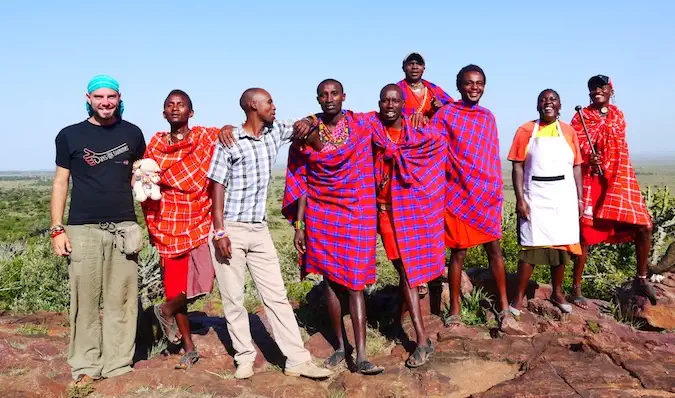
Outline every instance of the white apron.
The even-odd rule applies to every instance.
[[[523,246],[559,246],[580,243],[578,200],[573,171],[574,163],[574,154],[563,134],[561,125],[557,121],[558,137],[536,137],[539,127],[539,121],[537,121],[530,139],[527,153],[524,164],[524,198],[530,209],[530,219],[519,219],[519,243]]]

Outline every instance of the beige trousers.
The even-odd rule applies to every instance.
[[[286,367],[292,367],[311,360],[311,355],[304,347],[295,315],[289,303],[281,273],[279,259],[266,223],[243,223],[226,221],[225,225],[232,245],[232,257],[229,261],[223,258],[213,245],[213,239],[210,240],[214,257],[216,276],[223,304],[224,313],[229,335],[236,353],[234,358],[237,364],[254,362],[256,354],[251,335],[248,314],[244,304],[245,271],[248,267],[263,305],[272,330],[273,336],[281,351],[287,358]]]
[[[70,304],[70,343],[68,357],[73,379],[77,379],[78,375],[88,375],[94,378],[117,376],[131,371],[132,360],[134,355],[138,308],[137,291],[137,256],[125,256],[116,245],[114,233],[100,228],[98,224],[66,226],[66,232],[73,248],[69,260],[69,273],[71,297]],[[130,225],[134,222],[121,222],[120,226]],[[103,307],[103,316],[101,321],[100,308]]]

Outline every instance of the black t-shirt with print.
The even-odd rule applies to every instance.
[[[107,222],[136,221],[132,192],[130,183],[131,179],[133,162],[143,157],[146,146],[142,131],[133,124],[123,120],[109,126],[97,126],[86,120],[80,123],[69,126],[60,131],[55,140],[56,146],[56,165],[70,170],[73,183],[68,221],[69,225],[77,225]]]

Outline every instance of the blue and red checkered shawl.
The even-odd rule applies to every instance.
[[[429,124],[445,135],[448,141],[449,156],[448,161],[448,175],[447,210],[456,217],[482,232],[499,239],[502,235],[501,227],[503,198],[503,187],[498,134],[495,118],[491,111],[479,105],[467,106],[461,101],[446,105],[439,109]]]
[[[445,176],[447,157],[447,145],[444,136],[430,128],[419,129],[415,130],[404,118],[399,141],[395,143],[388,139],[385,127],[380,120],[376,112],[369,113],[369,125],[372,130],[374,148],[377,157],[382,156],[393,161],[392,177],[390,179],[392,198],[392,210],[395,235],[399,251],[410,287],[415,287],[434,279],[443,273],[445,264],[444,228]],[[378,187],[382,178],[382,163],[376,159],[375,166],[375,179]]]
[[[423,79],[422,80],[423,85],[431,92],[432,96],[438,99],[444,105],[455,101],[440,87]],[[410,116],[416,112],[416,108],[411,105],[407,98],[408,85],[405,80],[401,80],[396,84],[401,88],[402,92],[402,98],[404,102],[402,113],[406,116]]]
[[[376,256],[377,224],[371,131],[365,127],[364,115],[345,110],[345,115],[350,132],[347,142],[335,150],[326,152],[317,152],[307,146],[291,145],[286,176],[286,185],[282,208],[283,215],[292,222],[297,217],[297,201],[303,193],[307,195],[305,218],[306,254],[300,259],[303,272],[320,274],[332,281],[353,290],[363,290],[367,284],[376,283]]]

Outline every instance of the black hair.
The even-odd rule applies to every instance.
[[[560,100],[560,96],[557,91],[553,89],[547,88],[540,92],[540,93],[537,98],[537,103],[539,103],[543,95],[547,92],[551,92],[555,94],[558,99],[559,100]]]
[[[165,107],[169,98],[173,95],[179,95],[183,97],[186,101],[188,106],[191,111],[193,110],[193,105],[190,97],[187,93],[182,90],[178,89],[174,89],[169,93],[164,102]]]
[[[471,64],[462,68],[457,75],[456,80],[456,84],[457,90],[461,91],[460,86],[461,88],[463,78],[466,73],[471,72],[477,72],[481,74],[483,78],[483,83],[486,84],[486,77],[484,71],[479,66],[472,64]]]
[[[398,92],[401,96],[403,95],[402,90],[397,84],[391,83],[386,85],[381,89],[380,94],[380,100],[384,94],[391,89],[392,89]]]
[[[319,90],[321,86],[327,83],[332,83],[338,85],[338,88],[339,86],[341,92],[344,94],[344,89],[342,83],[337,80],[332,78],[328,78],[320,82],[317,87],[317,95],[321,95],[320,94]]]

